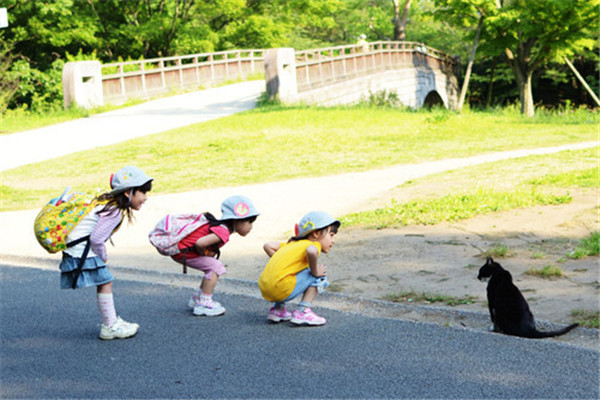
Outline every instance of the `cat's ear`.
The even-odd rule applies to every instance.
[[[486,262],[486,264],[492,264],[493,262],[493,261],[492,257],[488,256]]]

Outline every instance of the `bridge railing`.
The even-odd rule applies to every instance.
[[[299,92],[330,84],[334,82],[397,67],[403,64],[414,66],[423,65],[441,68],[453,68],[457,63],[456,59],[447,54],[418,42],[379,41],[365,44],[349,45],[299,51],[295,51],[296,61],[296,78]]]
[[[264,73],[264,49],[249,49],[197,54],[181,56],[103,64],[101,66],[103,98],[105,102],[116,103],[123,102],[130,98],[148,98],[154,95],[167,93],[179,89],[199,88],[204,85],[211,85],[235,79],[246,79],[250,75]]]

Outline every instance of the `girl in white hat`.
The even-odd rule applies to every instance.
[[[204,213],[207,222],[179,241],[178,246],[183,252],[171,257],[176,261],[194,269],[204,272],[204,276],[200,286],[194,293],[188,302],[188,306],[193,309],[193,314],[197,316],[217,316],[225,314],[225,309],[220,303],[213,300],[213,294],[219,277],[227,272],[225,267],[218,257],[220,253],[219,249],[228,242],[231,234],[236,233],[244,237],[252,230],[253,224],[259,214],[253,203],[248,197],[236,195],[229,197],[222,202],[221,207],[222,214],[221,219],[217,219],[209,212]]]
[[[273,307],[269,310],[268,320],[274,322],[288,321],[297,325],[322,325],[326,323],[326,319],[314,313],[311,308],[312,303],[321,289],[330,285],[326,280],[326,267],[317,260],[321,252],[328,253],[334,244],[334,237],[341,223],[325,212],[319,211],[314,211],[305,215],[296,226],[296,236],[291,238],[288,242],[269,242],[264,245],[264,250],[270,258],[259,279],[258,284],[262,294],[265,299],[274,303]],[[286,310],[284,303],[302,295],[298,309],[291,313]]]
[[[99,338],[105,340],[130,337],[136,334],[139,328],[138,324],[126,322],[117,316],[114,305],[112,287],[113,276],[106,266],[107,256],[105,243],[120,226],[123,219],[127,216],[128,222],[132,222],[132,210],[139,210],[147,199],[146,193],[152,189],[152,179],[137,167],[128,166],[121,169],[111,176],[110,182],[112,191],[101,195],[97,198],[99,204],[82,219],[69,234],[66,239],[67,245],[74,244],[63,251],[63,257],[60,265],[61,275],[61,288],[80,288],[97,286],[97,301],[102,321]]]

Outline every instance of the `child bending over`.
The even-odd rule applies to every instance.
[[[116,313],[113,298],[113,276],[106,265],[107,257],[105,243],[119,227],[125,215],[132,222],[132,210],[140,210],[147,198],[146,193],[152,189],[152,179],[136,166],[128,166],[121,169],[111,176],[111,185],[112,191],[100,195],[98,199],[101,204],[97,206],[80,221],[67,237],[67,243],[89,236],[89,244],[82,242],[64,250],[62,260],[60,264],[61,276],[61,288],[80,288],[96,286],[97,301],[102,321],[99,338],[105,340],[130,337],[136,334],[139,328],[139,324],[123,321]],[[82,269],[78,269],[81,259],[84,259]]]
[[[188,302],[188,306],[193,309],[193,314],[197,316],[217,316],[225,314],[225,308],[218,302],[214,301],[212,297],[219,277],[226,273],[225,265],[215,257],[220,253],[219,249],[228,242],[231,234],[236,233],[244,237],[252,230],[253,224],[259,214],[251,200],[244,196],[231,196],[223,201],[221,206],[222,216],[219,221],[210,213],[204,213],[207,223],[202,225],[179,242],[178,248],[185,251],[172,257],[176,261],[190,267],[204,272],[204,276],[200,286],[194,293]]]

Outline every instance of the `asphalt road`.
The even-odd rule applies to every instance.
[[[99,317],[93,288],[73,291],[59,289],[57,271],[18,267],[0,264],[0,355],[1,397],[14,399],[67,398],[262,398],[577,398],[596,399],[600,397],[598,371],[600,352],[543,340],[529,340],[484,332],[315,308],[329,320],[324,327],[308,328],[266,322],[268,303],[251,296],[219,294],[218,299],[228,309],[224,317],[194,317],[186,307],[190,289],[167,283],[147,283],[122,279],[115,281],[115,299],[118,312],[125,319],[142,325],[138,336],[125,340],[102,341],[97,338]]]

